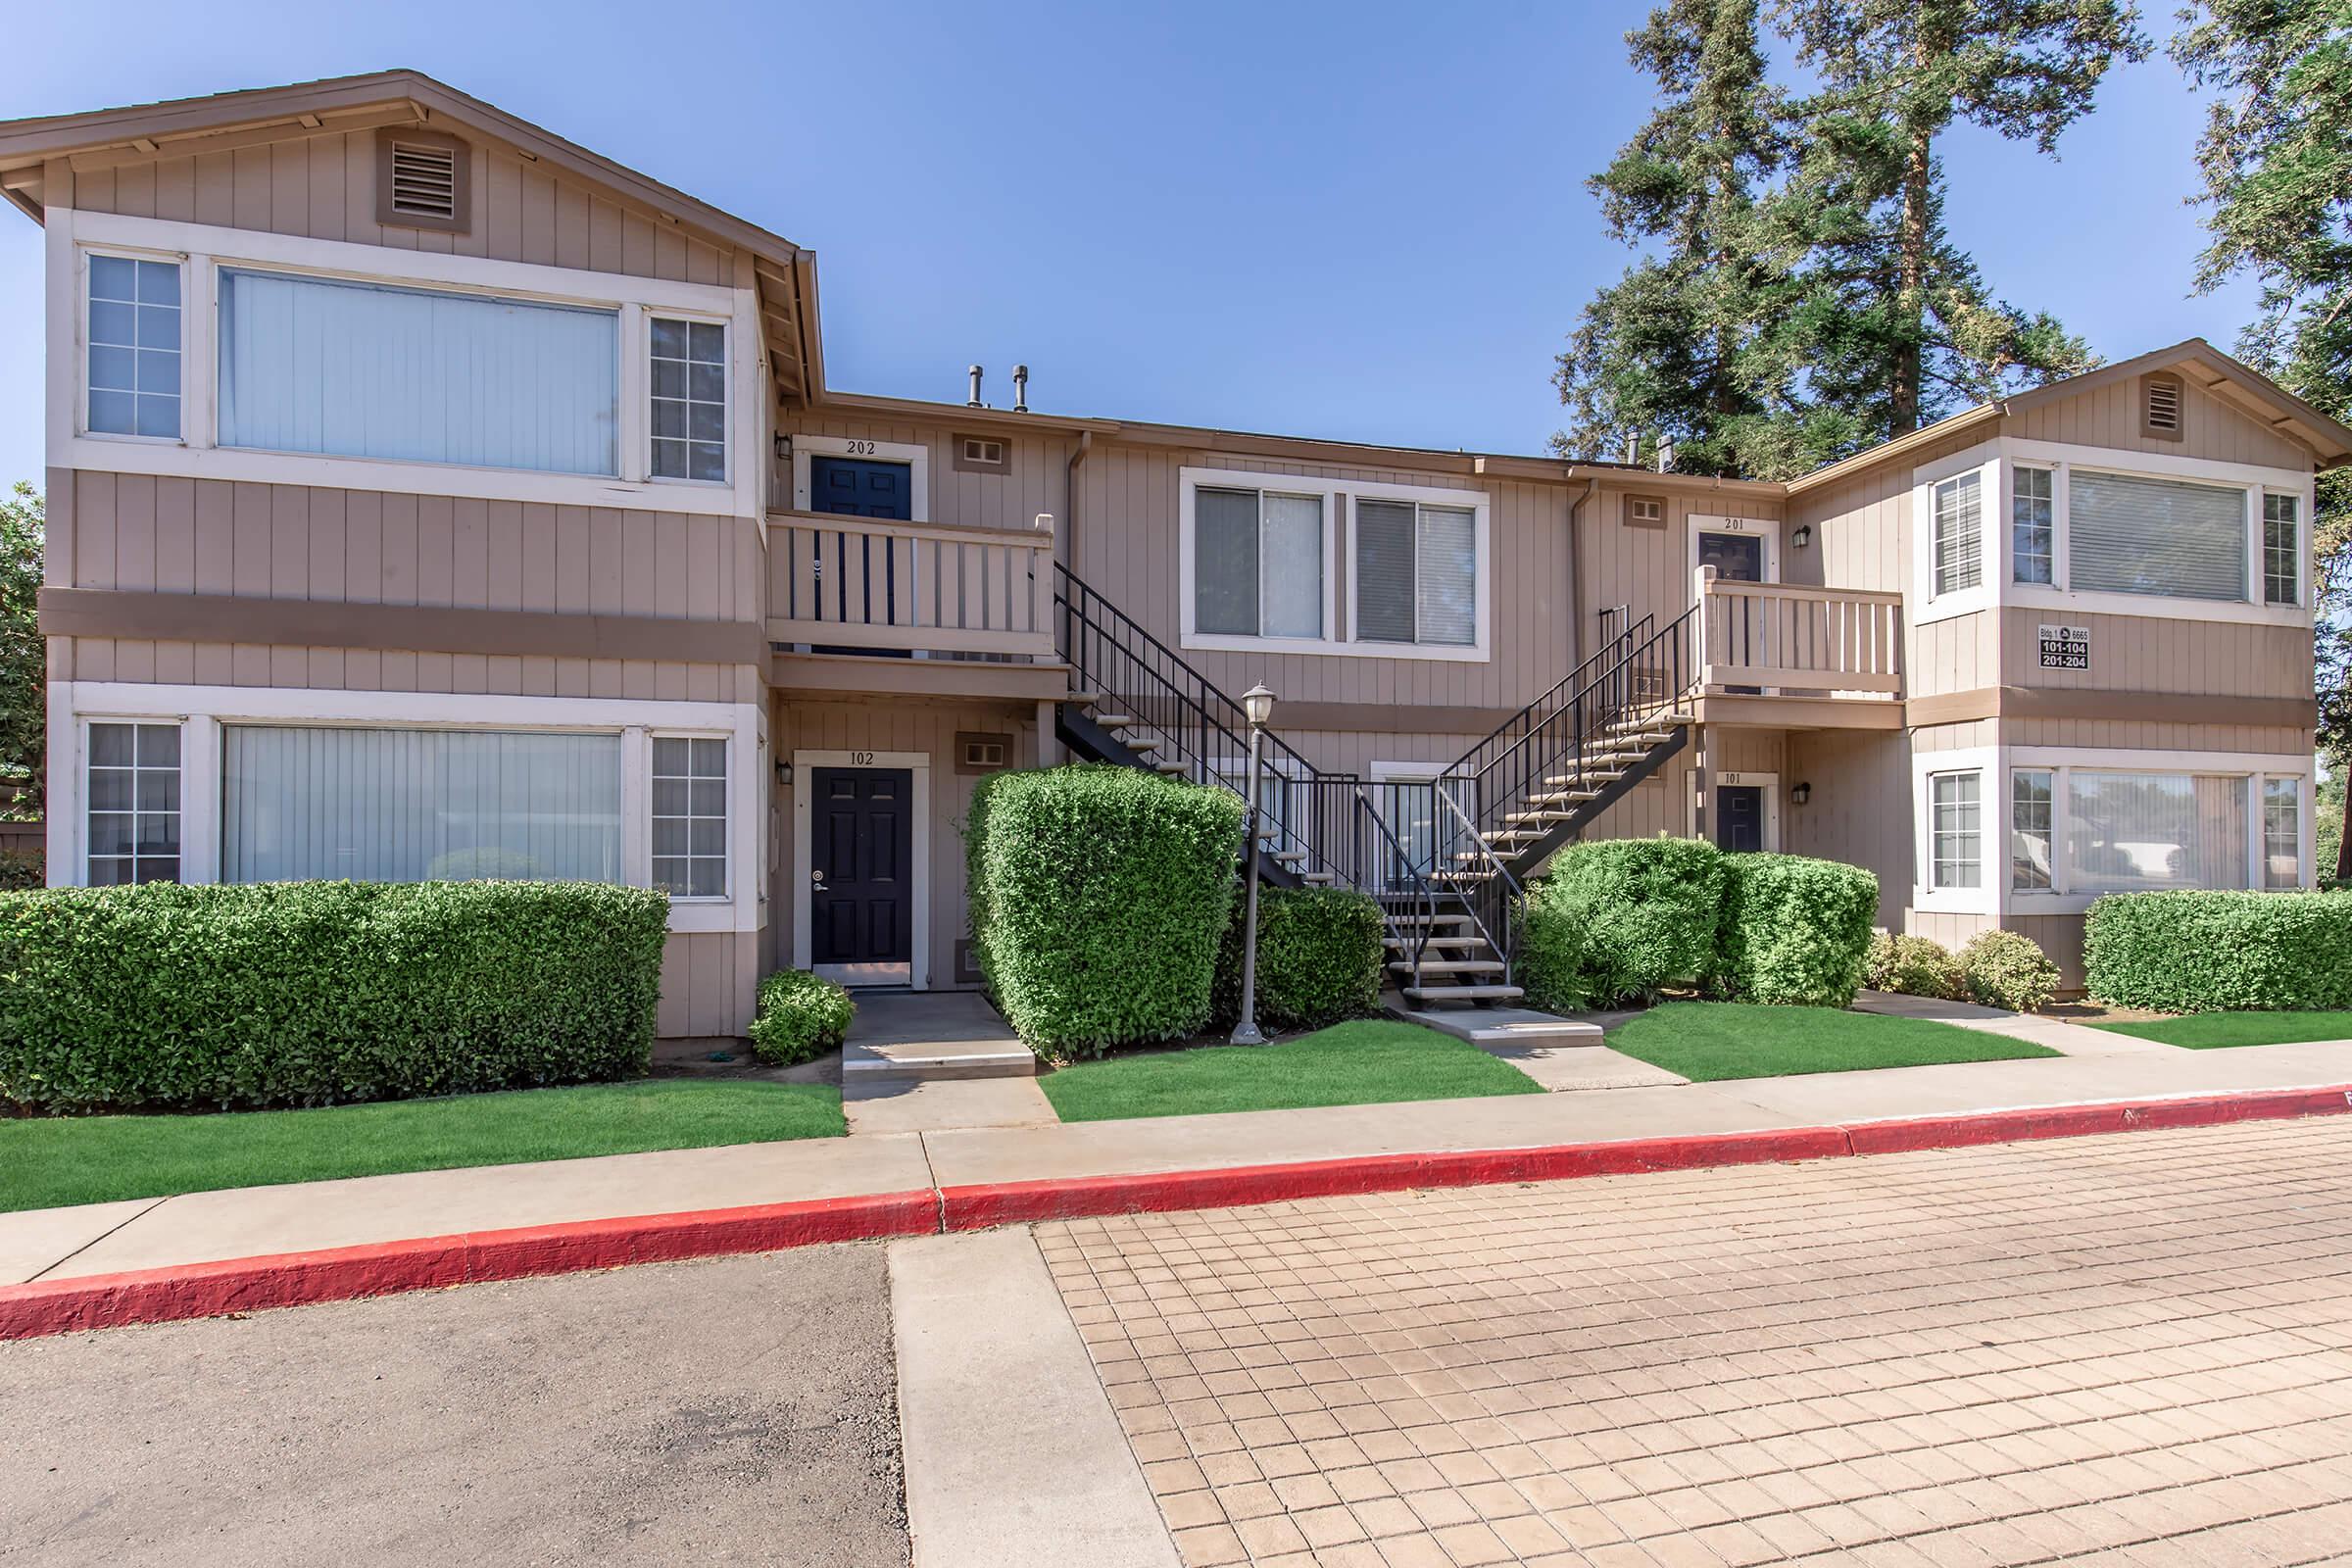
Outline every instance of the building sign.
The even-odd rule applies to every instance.
[[[2039,666],[2043,668],[2087,671],[2090,667],[2090,629],[2086,626],[2041,624],[2038,629]]]

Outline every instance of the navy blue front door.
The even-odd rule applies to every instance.
[[[1719,786],[1716,791],[1717,816],[1715,837],[1718,847],[1726,851],[1741,853],[1762,851],[1765,847],[1763,791],[1761,786]]]
[[[887,463],[813,454],[810,460],[810,510],[817,513],[854,515],[904,521],[912,521],[910,466],[903,463]]]
[[[901,769],[812,767],[811,898],[810,905],[811,961],[818,964],[905,963],[911,957],[911,769]]]

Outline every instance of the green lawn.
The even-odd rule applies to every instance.
[[[2256,1011],[2252,1012],[2211,1012],[2144,1022],[2102,1023],[2094,1027],[2190,1049],[2208,1049],[2299,1042],[2352,1040],[2352,1011]]]
[[[1607,1034],[1605,1043],[1624,1053],[1697,1082],[1940,1063],[2038,1057],[2059,1054],[2045,1048],[1933,1021],[1813,1007],[1676,1001],[1643,1011]]]
[[[0,1211],[257,1185],[649,1151],[840,1136],[846,1132],[838,1090],[828,1086],[719,1080],[644,1081],[292,1110],[0,1120]]]
[[[1358,1020],[1257,1048],[1211,1047],[1120,1054],[1064,1067],[1040,1079],[1041,1086],[1062,1120],[1069,1122],[1232,1111],[1435,1100],[1542,1093],[1541,1087],[1515,1069],[1461,1040],[1396,1020]]]

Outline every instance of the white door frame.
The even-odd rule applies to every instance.
[[[794,968],[812,969],[810,872],[812,861],[812,769],[820,767],[911,771],[913,818],[911,828],[911,939],[908,986],[919,992],[930,988],[930,919],[931,755],[927,753],[850,750],[795,750],[790,754],[793,770],[792,953]]]
[[[1716,844],[1713,834],[1720,826],[1713,808],[1713,791],[1723,787],[1760,786],[1764,805],[1763,848],[1766,853],[1781,853],[1782,836],[1780,773],[1725,769],[1707,773],[1704,778],[1707,841]],[[1688,802],[1689,837],[1700,837],[1701,791],[1692,791]]]

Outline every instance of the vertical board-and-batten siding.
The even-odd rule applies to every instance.
[[[446,125],[470,146],[475,214],[468,232],[451,233],[377,223],[375,131],[322,133],[218,152],[172,155],[71,176],[70,190],[51,194],[51,202],[79,209],[284,234],[730,287],[738,283],[738,255],[595,184],[561,173],[471,127]]]
[[[2020,438],[2273,467],[2308,469],[2314,462],[2312,451],[2291,438],[2267,428],[2247,415],[2202,389],[2191,377],[2184,377],[2183,427],[2180,441],[2151,437],[2143,430],[2141,378],[2132,377],[2048,402],[2004,418],[1999,433]]]
[[[657,1033],[662,1039],[742,1037],[754,1013],[765,936],[763,931],[689,933],[671,932],[664,943]]]
[[[2310,628],[2229,621],[2203,621],[2014,606],[2004,611],[2002,664],[1997,683],[2011,686],[2157,692],[2174,695],[2265,698],[2306,698],[2313,692],[2313,643]],[[2038,626],[2056,620],[2089,629],[2091,666],[2086,670],[2043,669],[2038,661]]]

